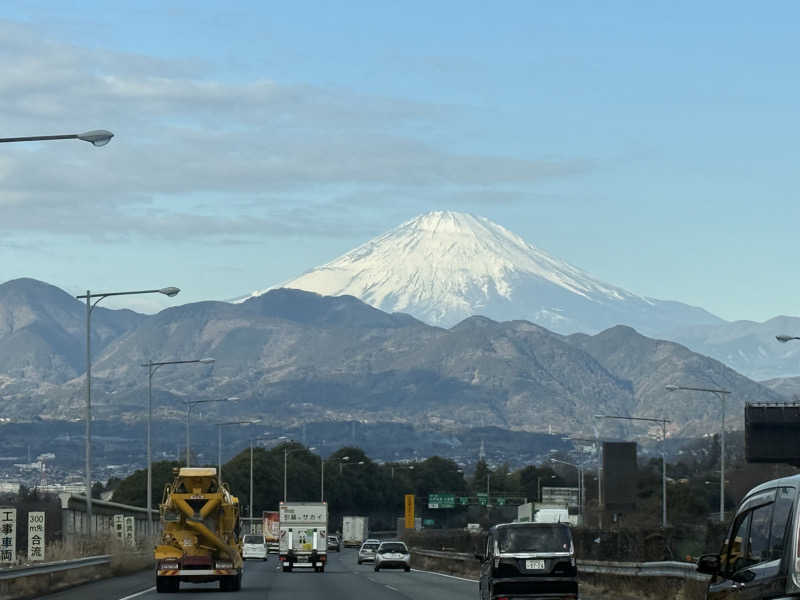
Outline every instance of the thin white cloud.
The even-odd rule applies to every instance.
[[[73,141],[7,146],[0,158],[0,233],[33,231],[82,236],[103,230],[105,236],[185,237],[250,235],[258,233],[293,234],[297,228],[282,219],[288,201],[314,211],[314,217],[299,222],[305,227],[314,219],[326,224],[340,222],[337,212],[325,216],[324,198],[342,199],[342,190],[367,189],[374,205],[391,205],[399,190],[461,188],[473,193],[487,186],[531,186],[546,178],[570,176],[588,169],[586,162],[573,160],[536,160],[458,152],[436,144],[426,133],[446,123],[456,125],[466,109],[350,93],[342,90],[283,84],[267,80],[242,82],[210,78],[206,66],[119,53],[97,51],[41,39],[38,32],[28,27],[0,21],[0,93],[5,98],[0,128],[6,136],[70,133],[98,127],[113,130],[117,137],[104,149]],[[197,210],[199,196],[212,206]],[[320,236],[336,227],[318,227]]]

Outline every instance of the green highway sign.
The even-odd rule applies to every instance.
[[[477,496],[478,500],[478,504],[482,506],[486,506],[488,503],[488,494],[484,493],[478,493]]]
[[[464,506],[468,506],[470,503],[470,498],[465,496],[462,496],[458,498],[458,504]]]
[[[428,501],[428,508],[432,509],[455,508],[455,494],[445,493],[439,493],[437,494],[429,494]]]

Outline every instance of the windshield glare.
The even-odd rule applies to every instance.
[[[570,548],[570,537],[569,530],[565,525],[556,527],[511,527],[499,529],[497,533],[497,540],[499,553],[532,552],[568,552]]]

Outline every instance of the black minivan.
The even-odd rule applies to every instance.
[[[574,600],[578,598],[577,570],[572,535],[569,525],[565,523],[508,523],[494,526],[489,530],[484,552],[475,556],[482,560],[479,587],[481,600],[499,600],[503,598],[538,598]]]
[[[720,600],[724,599],[749,600],[763,599],[780,600],[800,597],[800,546],[798,542],[797,496],[800,485],[800,474],[764,483],[750,490],[739,505],[719,554],[703,555],[698,562],[698,571],[712,575],[706,595],[708,600]]]

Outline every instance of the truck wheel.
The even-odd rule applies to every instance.
[[[379,572],[380,569],[379,566],[375,565],[374,570],[375,572]]]
[[[292,571],[292,567],[290,563],[288,566],[285,563],[282,568],[283,568],[283,572],[290,572]]]
[[[160,576],[156,576],[156,589],[158,593],[171,593],[174,591],[178,591],[172,589],[174,585],[172,581],[172,577]]]
[[[407,567],[404,567],[405,572],[409,572],[411,571],[411,567],[409,566],[405,566]]]
[[[239,591],[241,590],[242,578],[242,573],[238,573],[233,580],[233,584],[232,591]]]
[[[319,567],[319,572],[324,573],[325,569],[325,566],[323,565]]]

